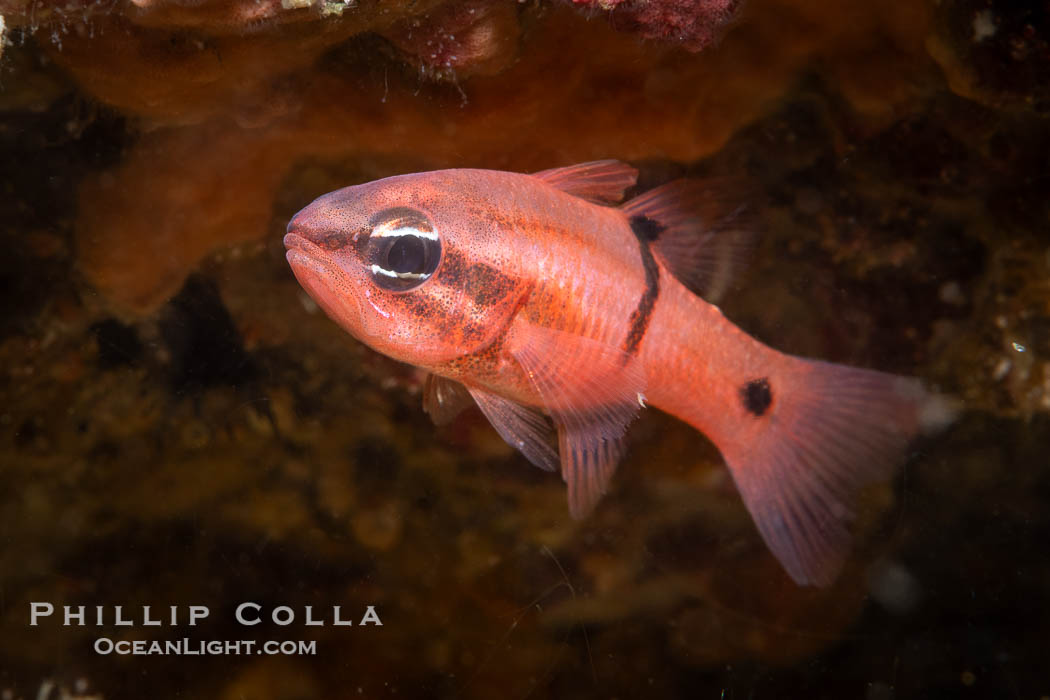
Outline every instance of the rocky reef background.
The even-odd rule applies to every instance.
[[[0,479],[0,698],[142,698],[542,697],[889,698],[1050,697],[1045,657],[1050,621],[1050,459],[1050,9],[1044,4],[987,0],[867,3],[840,0],[601,0],[590,2],[279,0],[0,0]],[[580,524],[569,520],[561,480],[528,466],[474,412],[438,429],[422,414],[418,373],[358,346],[317,311],[286,268],[280,238],[289,216],[316,196],[335,188],[402,172],[465,166],[530,171],[598,158],[625,158],[643,169],[642,189],[681,175],[742,177],[763,236],[750,268],[721,306],[751,334],[785,351],[914,375],[963,400],[966,409],[950,431],[919,444],[896,482],[868,492],[855,555],[839,582],[829,590],[797,589],[764,549],[712,445],[691,429],[652,411],[632,428],[630,455],[596,514]],[[30,601],[67,605],[209,605],[211,618],[190,636],[201,639],[317,639],[317,656],[101,656],[92,651],[95,638],[174,640],[187,628],[28,625]],[[339,604],[353,619],[375,604],[383,627],[238,626],[231,610],[245,600],[326,611]]]

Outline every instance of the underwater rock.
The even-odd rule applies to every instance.
[[[146,118],[153,124],[191,124],[219,115],[233,115],[248,126],[265,122],[291,107],[280,96],[291,76],[308,69],[324,51],[363,31],[382,26],[389,18],[378,10],[361,10],[336,18],[315,20],[312,24],[273,28],[265,32],[208,34],[208,29],[181,30],[169,27],[141,26],[124,15],[107,15],[72,25],[68,33],[56,34],[54,40],[45,43],[53,60],[72,74],[85,90],[105,103],[131,115]]]
[[[153,124],[186,124],[240,109],[251,123],[275,110],[268,96],[281,91],[281,81],[308,68],[323,52],[357,34],[386,27],[398,19],[424,12],[438,3],[434,0],[427,2],[368,2],[344,4],[341,0],[296,3],[285,0],[252,0],[188,2],[177,0],[146,0],[114,6],[95,0],[69,4],[39,0],[0,0],[0,12],[11,26],[35,35],[54,61],[68,71],[83,88],[98,99],[130,115],[148,118]]]
[[[614,31],[608,14],[508,1],[472,25],[455,11],[475,3],[364,3],[324,17],[319,4],[155,1],[138,4],[36,3],[36,38],[6,45],[1,82],[0,228],[9,244],[0,272],[0,455],[6,487],[0,494],[1,696],[35,697],[42,677],[71,689],[82,673],[104,697],[502,697],[509,688],[532,697],[853,697],[866,681],[869,696],[1045,695],[1044,625],[1032,602],[1046,600],[1050,416],[1050,206],[1045,195],[1050,129],[1040,112],[1045,85],[980,72],[980,48],[949,55],[971,77],[962,85],[927,52],[931,35],[972,41],[972,12],[991,11],[979,47],[1016,35],[1025,11],[996,4],[749,0],[724,38],[700,53]],[[728,318],[787,352],[916,375],[966,403],[961,421],[938,439],[918,443],[898,482],[866,493],[855,553],[837,585],[821,590],[795,588],[765,549],[715,448],[687,426],[648,410],[631,429],[629,455],[595,514],[581,522],[568,518],[562,479],[528,466],[474,410],[438,429],[422,413],[417,373],[350,340],[301,290],[288,270],[279,236],[294,210],[334,187],[424,168],[475,166],[529,171],[602,156],[628,158],[642,169],[643,189],[678,175],[747,175],[764,235],[745,278],[722,301]],[[246,631],[220,619],[244,598],[293,605],[380,605],[383,629],[319,629],[318,657],[154,657],[135,674],[94,654],[95,628],[26,628],[27,603],[154,605],[191,601],[212,605],[211,639],[241,639]],[[477,46],[473,63],[420,55],[430,40],[411,23]],[[32,25],[25,2],[0,0],[17,36]],[[1043,34],[1034,21],[1025,66]],[[265,634],[296,639],[299,630],[270,628]],[[255,8],[259,24],[234,26]]]
[[[865,603],[865,590],[859,585],[857,571],[848,571],[833,589],[821,590],[800,588],[783,579],[770,565],[767,558],[734,566],[731,579],[717,577],[703,599],[683,607],[675,619],[674,629],[669,636],[670,651],[681,663],[701,668],[714,666],[734,658],[753,658],[774,666],[787,666],[809,657],[825,645],[828,639],[838,638],[855,619]]]
[[[396,545],[401,533],[403,517],[398,503],[389,502],[373,508],[362,508],[355,513],[351,520],[352,532],[359,543],[366,548],[378,551],[388,551]]]
[[[162,33],[141,44],[119,32],[108,32],[93,43],[81,37],[77,49],[51,50],[99,98],[159,120],[117,167],[83,184],[77,232],[82,269],[118,312],[128,315],[148,314],[178,289],[183,278],[211,252],[267,236],[273,205],[284,182],[303,164],[321,164],[333,171],[354,163],[351,172],[282,197],[301,206],[325,190],[401,172],[443,167],[479,166],[524,171],[597,158],[695,160],[716,151],[738,129],[761,115],[803,70],[824,67],[844,83],[843,93],[857,98],[857,127],[876,128],[922,93],[929,73],[897,71],[893,79],[854,77],[851,69],[888,35],[902,55],[932,66],[922,47],[926,16],[921,10],[817,3],[770,0],[755,2],[717,48],[695,55],[614,32],[605,22],[587,21],[566,7],[531,13],[518,59],[510,64],[514,16],[492,9],[472,31],[487,37],[487,26],[498,25],[504,39],[480,42],[476,64],[447,70],[478,73],[453,85],[430,84],[376,58],[376,38],[355,39],[317,63],[311,63],[329,34],[309,35],[299,52],[294,36],[230,36],[230,54],[185,46],[163,47]],[[427,40],[385,33],[418,54]],[[258,51],[258,75],[241,84],[242,71],[254,67]],[[451,8],[431,16],[446,21],[462,19]],[[496,76],[483,74],[506,65]],[[122,38],[104,47],[114,33]],[[285,221],[295,209],[279,212]],[[283,70],[288,79],[272,79]],[[172,53],[183,57],[169,64]]]
[[[692,51],[699,51],[717,40],[727,26],[734,18],[741,4],[740,0],[571,0],[575,4],[609,12],[609,20],[617,29],[636,32],[645,38],[678,43]]]
[[[320,20],[342,20],[353,26],[383,25],[399,18],[426,11],[440,4],[441,0],[387,0],[383,1],[353,0],[133,0],[116,4],[99,0],[0,0],[0,10],[11,27],[23,27],[33,32],[43,30],[69,34],[81,26],[90,33],[91,21],[104,17],[123,16],[136,26],[175,30],[197,30],[208,36],[264,34],[281,25],[316,23]]]
[[[325,698],[326,694],[319,688],[308,666],[301,661],[285,658],[265,659],[247,665],[236,674],[230,674],[227,684],[213,696],[222,700],[241,700],[245,698],[265,698],[269,700],[309,700]]]
[[[1043,3],[988,2],[983,0],[949,0],[937,3],[935,30],[927,40],[927,49],[942,68],[952,90],[961,96],[995,107],[1023,107],[1044,115],[1050,112],[1050,9]]]
[[[424,75],[432,78],[456,81],[475,75],[493,75],[508,67],[516,53],[518,42],[518,8],[509,3],[484,0],[466,0],[461,2],[448,2],[427,15],[402,20],[379,33],[402,51],[410,62],[417,65]]]
[[[967,325],[947,323],[940,327],[937,342],[943,351],[942,364],[968,369],[960,373],[960,392],[970,407],[1031,420],[1034,415],[1050,413],[1050,342],[1050,248],[1044,239],[1020,238],[1000,245],[991,257],[985,283],[972,302],[976,321]]]

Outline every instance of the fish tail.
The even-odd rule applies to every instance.
[[[824,362],[782,356],[781,370],[766,378],[749,381],[738,389],[745,425],[720,446],[735,481],[763,539],[793,579],[801,585],[829,585],[844,564],[850,544],[849,526],[857,493],[865,485],[888,478],[903,460],[908,446],[918,434],[942,428],[952,421],[955,411],[952,401],[927,392],[917,380]]]

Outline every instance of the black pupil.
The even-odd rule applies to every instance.
[[[405,208],[393,208],[376,215],[374,227],[369,238],[371,242],[362,261],[372,273],[372,281],[380,288],[394,292],[407,292],[420,286],[437,270],[441,257],[441,242],[429,220],[419,212]]]
[[[425,243],[421,237],[413,235],[403,235],[398,237],[389,250],[387,257],[387,269],[393,272],[400,273],[422,274],[425,270],[426,256]]]

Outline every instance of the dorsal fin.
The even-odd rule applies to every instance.
[[[634,167],[620,161],[610,159],[589,162],[537,172],[532,175],[569,194],[600,204],[616,204],[623,200],[625,191],[636,183],[638,172]]]
[[[695,293],[716,304],[730,286],[732,280],[744,267],[757,238],[754,222],[743,203],[749,200],[749,191],[740,180],[728,179],[684,179],[674,181],[644,193],[623,205],[622,209],[636,235],[650,242],[653,252],[675,277]]]

